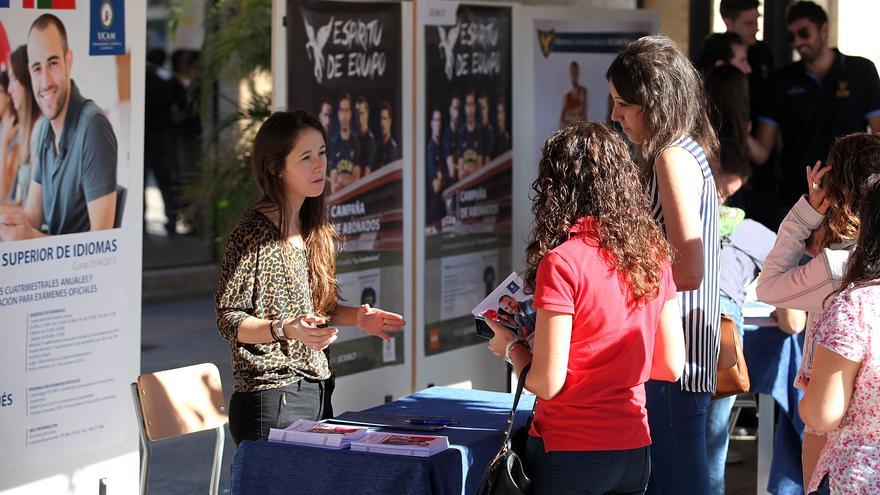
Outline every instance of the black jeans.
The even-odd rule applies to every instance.
[[[318,381],[304,378],[295,383],[280,388],[251,392],[234,392],[231,397],[229,411],[229,427],[233,439],[237,445],[244,440],[263,440],[268,438],[270,428],[285,428],[298,419],[318,420],[333,417],[331,398],[335,380],[331,376],[328,380]]]
[[[595,495],[606,494],[643,494],[647,486],[650,473],[650,462],[649,447],[617,451],[544,451],[544,444],[541,438],[529,436],[526,446],[526,464],[532,481],[531,493],[535,495],[550,494],[554,495],[571,494]]]

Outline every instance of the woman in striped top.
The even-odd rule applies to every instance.
[[[700,77],[688,59],[668,37],[650,35],[633,43],[612,62],[607,73],[613,104],[612,120],[619,123],[627,137],[638,147],[645,181],[652,201],[653,215],[674,249],[673,272],[682,313],[687,360],[681,380],[675,383],[652,381],[646,383],[648,417],[653,443],[651,455],[653,465],[649,493],[668,494],[709,494],[706,446],[706,411],[716,384],[716,369],[719,346],[720,307],[718,281],[719,266],[718,199],[711,165],[716,163],[718,141],[707,114],[706,101]]]

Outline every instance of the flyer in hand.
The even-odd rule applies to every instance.
[[[449,445],[447,437],[443,436],[415,435],[402,434],[398,433],[370,432],[363,439],[351,442],[351,450],[355,451],[424,457],[428,457],[438,452],[448,449]]]
[[[335,449],[343,449],[349,447],[352,441],[358,440],[366,436],[368,432],[367,428],[352,426],[342,426],[300,419],[284,429],[271,428],[268,440],[273,441],[314,446]]]
[[[472,310],[472,314],[479,320],[491,319],[517,333],[520,339],[532,341],[536,318],[536,312],[532,306],[532,295],[525,294],[523,281],[516,272],[512,272],[509,276]],[[484,322],[478,321],[478,334],[480,328],[479,324]]]

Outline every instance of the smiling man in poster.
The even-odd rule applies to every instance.
[[[52,14],[43,14],[34,21],[28,33],[28,66],[37,102],[45,118],[36,130],[36,156],[37,164],[31,184],[26,207],[22,213],[0,215],[0,240],[11,241],[54,235],[101,230],[113,228],[116,210],[116,186],[117,141],[111,125],[97,104],[83,97],[71,76],[73,65],[73,53],[68,44],[67,31],[62,21]],[[40,230],[44,222],[48,228],[46,234]]]

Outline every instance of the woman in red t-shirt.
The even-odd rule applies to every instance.
[[[513,364],[518,374],[531,362],[525,387],[539,396],[526,450],[526,462],[533,480],[534,493],[642,493],[646,488],[650,470],[648,446],[651,442],[646,414],[644,384],[649,378],[674,381],[680,377],[684,364],[684,343],[675,287],[671,274],[669,245],[651,217],[648,201],[626,144],[603,124],[579,123],[555,132],[545,143],[537,180],[533,183],[535,226],[528,245],[525,285],[534,292],[533,306],[538,310],[533,350],[512,332],[494,322],[489,322],[495,333],[489,348]]]

